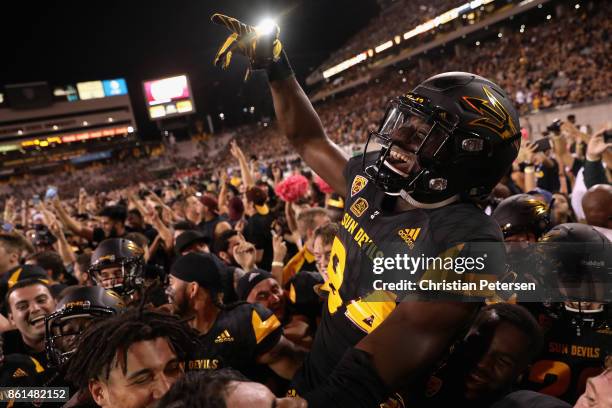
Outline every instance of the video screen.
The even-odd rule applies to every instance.
[[[143,84],[145,99],[147,106],[147,110],[151,119],[157,119],[188,114],[195,112],[195,108],[188,79],[186,75],[181,75],[172,77],[149,81],[145,81]]]

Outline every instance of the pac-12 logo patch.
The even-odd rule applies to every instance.
[[[356,175],[352,183],[351,190],[351,197],[352,197],[359,193],[367,184],[368,180],[364,177],[360,175]]]
[[[368,208],[369,206],[368,202],[364,199],[365,198],[360,197],[351,205],[350,209],[356,217],[361,217]]]

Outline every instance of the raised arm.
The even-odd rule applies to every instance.
[[[63,228],[58,220],[55,220],[48,226],[51,232],[57,239],[56,246],[57,244],[57,251],[60,255],[64,264],[67,265],[76,263],[76,254],[67,240],[64,233]]]
[[[341,149],[327,137],[320,119],[306,95],[294,76],[292,75],[287,78],[270,82],[270,87],[272,94],[276,116],[281,130],[304,161],[340,195],[346,196],[346,182],[344,178],[343,171],[348,159]]]
[[[326,135],[320,119],[306,95],[296,80],[281,44],[279,37],[280,30],[277,26],[268,33],[259,33],[255,27],[249,26],[231,17],[215,13],[211,18],[215,24],[223,25],[232,32],[220,48],[215,57],[214,64],[225,69],[229,66],[233,54],[239,53],[247,57],[250,64],[247,79],[251,70],[258,69],[266,70],[270,84],[276,115],[281,131],[285,134],[291,144],[310,167],[341,195],[346,196],[346,185],[343,174],[348,158]]]
[[[230,151],[233,157],[238,160],[241,171],[242,178],[244,185],[248,188],[255,186],[253,175],[250,169],[249,165],[243,152],[235,140],[230,141]]]
[[[94,240],[93,239],[93,230],[85,227],[70,216],[65,209],[62,204],[58,197],[53,199],[52,204],[55,210],[57,215],[61,221],[63,225],[69,229],[74,233],[90,241]]]

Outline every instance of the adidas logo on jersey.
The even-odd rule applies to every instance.
[[[398,231],[398,235],[403,239],[410,249],[414,249],[414,244],[421,231],[421,228],[405,228],[407,229],[402,229]]]
[[[215,343],[234,342],[234,339],[230,334],[228,330],[224,330],[221,334],[219,334],[215,340]]]

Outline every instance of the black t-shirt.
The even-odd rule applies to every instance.
[[[574,176],[576,176],[579,174],[578,173],[583,166],[584,164],[584,160],[576,158],[575,158],[572,166],[571,171]]]
[[[197,226],[198,230],[202,232],[205,237],[209,239],[209,246],[212,248],[214,244],[214,234],[217,224],[223,221],[226,221],[226,218],[222,216],[218,216],[208,221],[204,221],[200,222]]]
[[[147,237],[149,245],[152,244],[152,243],[158,234],[158,232],[152,225],[147,223],[148,224],[145,224],[144,228],[135,228],[125,225],[125,229],[127,233],[134,232],[140,233]]]
[[[474,205],[467,203],[457,203],[433,210],[416,209],[399,213],[384,210],[383,203],[389,196],[381,192],[362,173],[360,156],[350,160],[345,170],[345,178],[348,184],[345,208],[339,231],[333,242],[328,270],[329,279],[321,288],[329,293],[323,309],[323,315],[310,353],[307,357],[302,368],[292,380],[298,393],[303,395],[325,381],[348,348],[352,347],[373,330],[392,312],[398,301],[405,300],[406,291],[393,292],[374,289],[374,281],[394,282],[411,274],[404,271],[384,271],[381,275],[374,272],[373,263],[375,258],[387,258],[406,255],[410,257],[447,257],[458,258],[467,255],[475,257],[478,251],[473,242],[492,242],[496,251],[502,250],[502,236],[499,226]],[[485,262],[486,268],[477,275],[473,271],[461,274],[421,268],[414,271],[413,281],[439,282],[446,277],[464,281],[481,278],[489,280],[502,274],[505,259],[500,262]],[[444,293],[433,291],[428,295],[438,298],[470,296],[472,301],[483,300],[469,293]],[[489,253],[490,260],[495,259],[500,253]]]
[[[39,385],[38,379],[39,373],[37,373],[36,364],[31,357],[23,354],[11,354],[4,357],[2,364],[0,364],[0,383],[2,386],[25,387],[31,387]]]
[[[548,167],[543,164],[537,165],[535,169],[535,174],[537,181],[537,186],[550,192],[554,193],[560,191],[559,171],[559,167],[557,161],[551,158],[549,158],[553,163],[553,167]]]
[[[223,304],[230,304],[235,302],[239,299],[234,288],[234,274],[237,268],[233,266],[225,266],[222,271],[221,277],[222,275],[223,297]]]
[[[257,263],[258,267],[265,270],[270,271],[273,257],[271,226],[273,219],[271,214],[262,215],[258,213],[250,217],[244,231],[245,239],[255,245],[256,249],[260,250],[263,249],[263,257],[261,261]]]
[[[291,314],[296,314],[306,316],[309,320],[314,328],[317,320],[321,315],[323,300],[314,289],[323,283],[323,277],[317,272],[301,271],[291,278],[285,285],[285,289],[289,303]]]
[[[282,334],[281,324],[271,311],[257,304],[243,303],[231,309],[221,311],[209,332],[200,336],[201,348],[188,358],[187,367],[189,371],[212,369],[219,369],[229,367],[233,368],[248,376],[256,365],[256,358],[273,348],[278,342]]]
[[[95,247],[100,243],[109,237],[106,236],[104,230],[101,228],[97,227],[93,229],[92,239],[91,244]],[[124,237],[126,233],[131,232],[126,228],[125,232],[123,235],[111,237],[114,238],[120,238]]]
[[[5,356],[10,355],[19,355],[26,356],[29,360],[21,358],[17,360],[27,362],[26,366],[20,368],[27,374],[33,372],[36,376],[29,376],[26,382],[33,383],[37,386],[42,386],[55,376],[56,371],[47,367],[48,363],[46,351],[38,352],[32,349],[25,344],[19,331],[17,330],[12,330],[2,333],[3,341],[3,353]],[[23,374],[21,371],[16,374],[19,376]]]

